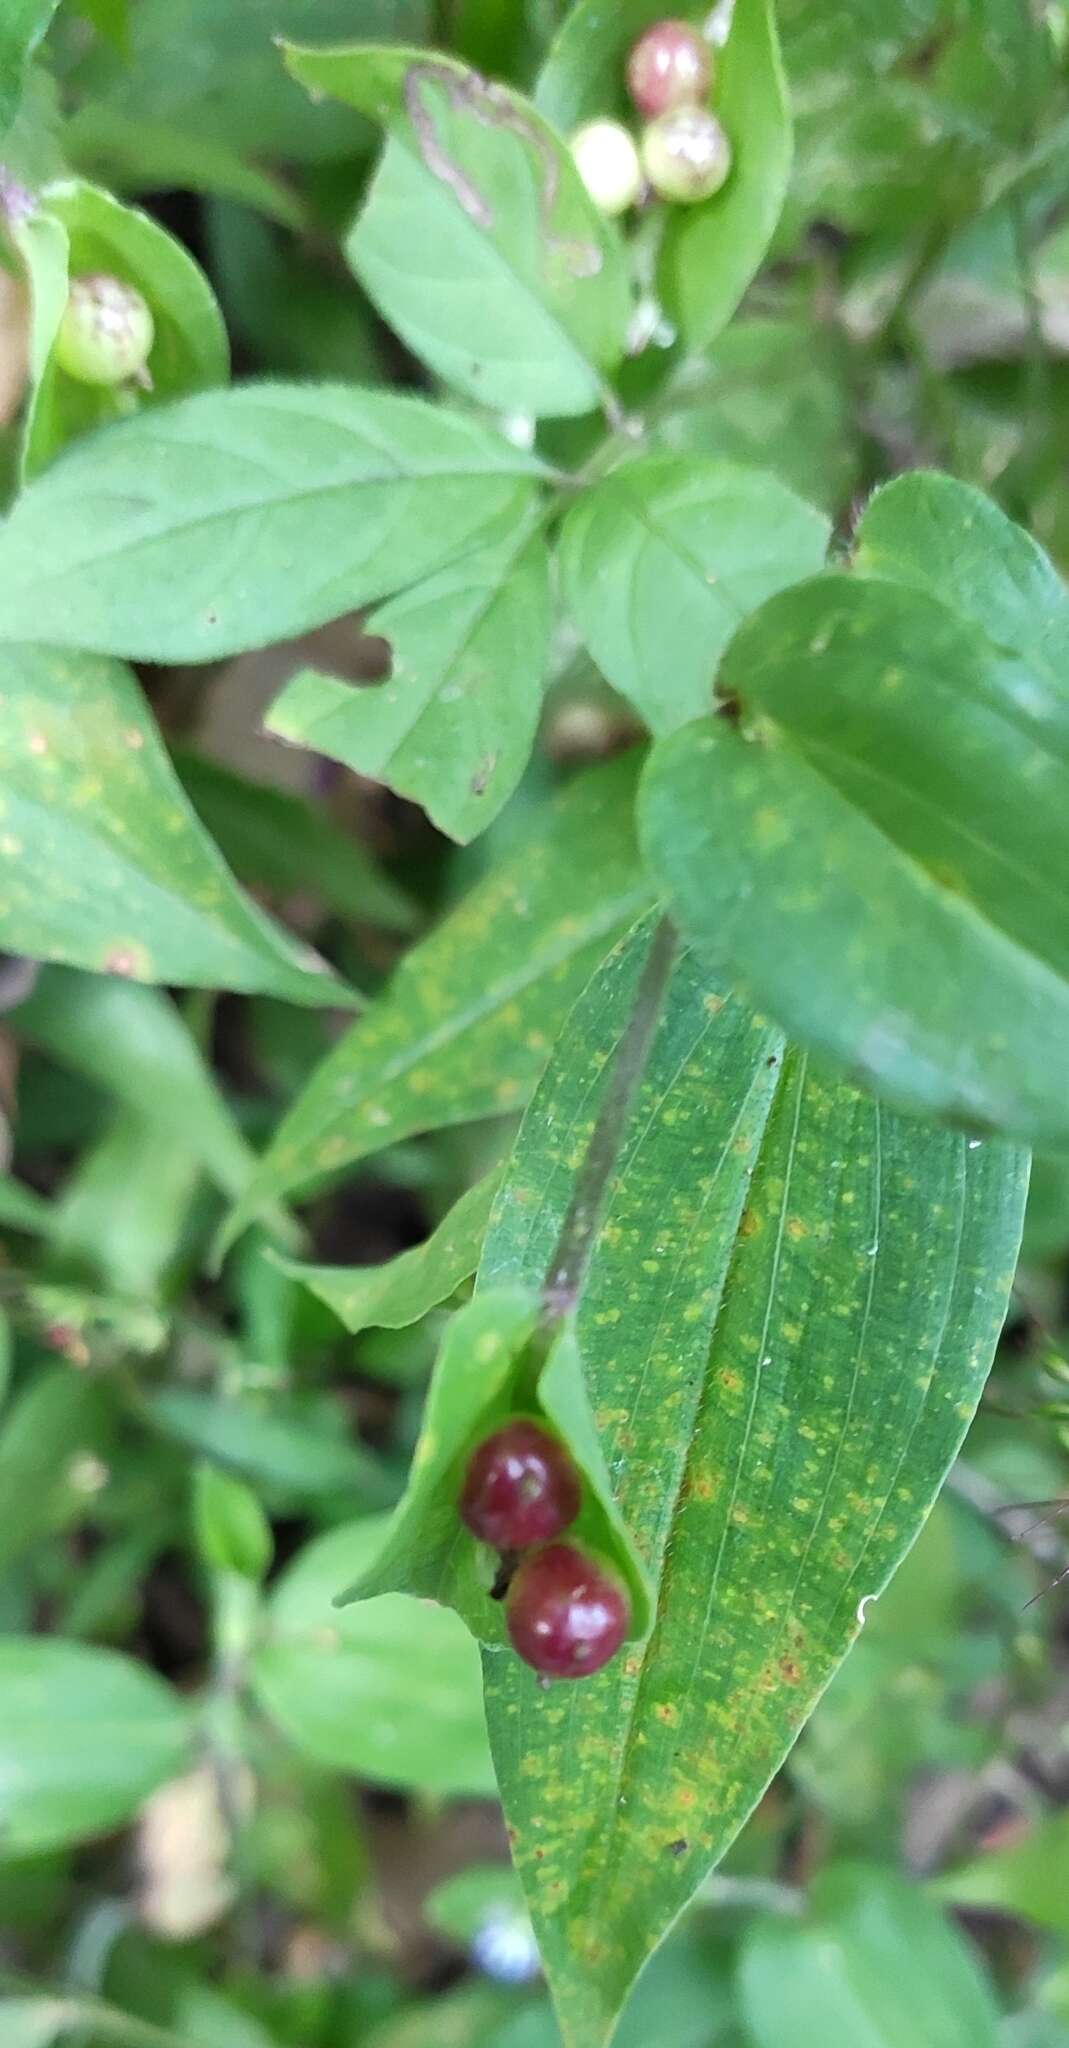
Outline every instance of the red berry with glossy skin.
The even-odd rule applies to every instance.
[[[676,19],[666,19],[651,26],[633,45],[627,65],[627,89],[636,108],[646,119],[652,119],[680,105],[707,100],[712,80],[712,52],[698,29],[688,22]]]
[[[580,1510],[581,1488],[579,1473],[563,1444],[535,1421],[518,1417],[496,1431],[474,1450],[468,1465],[460,1497],[460,1516],[475,1537],[501,1551],[517,1551],[551,1540],[571,1524]]]
[[[506,1600],[506,1620],[513,1647],[526,1663],[545,1676],[576,1679],[596,1673],[613,1657],[624,1639],[630,1620],[630,1603],[625,1584],[604,1560],[568,1543],[552,1543],[524,1558],[515,1574]]]

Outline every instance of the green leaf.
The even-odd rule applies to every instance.
[[[854,563],[858,573],[906,585],[941,601],[1005,652],[1021,656],[1043,687],[1042,701],[1026,695],[1020,708],[1039,731],[1046,725],[1063,733],[1069,720],[1069,693],[1064,674],[1069,655],[1069,592],[1041,547],[981,492],[940,473],[918,471],[894,480],[873,496],[856,531]]]
[[[100,35],[112,42],[121,54],[125,54],[129,44],[129,28],[130,0],[75,0],[76,11],[94,26]]]
[[[397,1491],[369,1450],[303,1418],[299,1407],[276,1398],[269,1410],[243,1399],[226,1400],[185,1388],[168,1387],[146,1397],[143,1406],[144,1417],[158,1429],[220,1465],[299,1498],[312,1499],[322,1495],[346,1496],[368,1508],[381,1508]]]
[[[1060,1813],[1034,1826],[1027,1834],[1004,1849],[990,1851],[938,1878],[935,1887],[940,1897],[956,1906],[977,1907],[1024,1919],[1063,1936],[1069,1933],[1069,1821]]]
[[[213,277],[232,333],[240,340],[251,361],[268,374],[334,379],[374,386],[386,380],[388,339],[372,307],[328,248],[310,246],[311,236],[281,238],[269,222],[244,206],[216,203],[208,209],[206,228]]]
[[[566,602],[600,669],[657,733],[667,732],[711,709],[713,676],[724,649],[740,621],[778,591],[815,573],[822,566],[830,536],[830,522],[765,472],[698,458],[651,456],[621,466],[580,498],[565,520],[562,537],[562,578]]]
[[[384,155],[346,247],[354,272],[380,311],[406,342],[446,382],[489,406],[535,414],[572,415],[591,411],[603,397],[604,377],[623,354],[631,298],[619,237],[593,204],[562,141],[525,98],[449,58],[412,49],[375,49],[362,44],[329,52],[288,47],[285,60],[292,73],[311,90],[341,99],[379,120],[389,131]]]
[[[25,1383],[5,1408],[0,1433],[0,1494],[5,1506],[0,1532],[0,1571],[44,1538],[85,1519],[89,1497],[82,1482],[86,1457],[99,1469],[110,1458],[115,1430],[114,1400],[110,1389],[86,1373],[66,1365],[47,1368]],[[43,1320],[66,1331],[59,1315]]]
[[[1000,2037],[998,2011],[991,1988],[965,1942],[916,1887],[889,1871],[845,1867],[824,1872],[813,1888],[804,1918],[756,1918],[743,1943],[739,1981],[743,2017],[755,2048],[780,2048],[788,2038],[792,2048],[824,2048],[829,2041],[849,2042],[853,2048],[945,2048],[995,2048]]]
[[[53,1211],[51,1206],[31,1188],[7,1175],[0,1175],[0,1227],[36,1235],[47,1234],[51,1226]],[[473,1260],[472,1271],[477,1261]]]
[[[227,1232],[229,1240],[278,1195],[291,1192],[416,1132],[517,1110],[535,1083],[566,1010],[614,936],[648,905],[651,894],[636,857],[631,810],[637,762],[629,755],[580,776],[540,817],[532,834],[461,902],[436,931],[406,955],[386,992],[325,1060],[282,1124]]]
[[[461,1622],[444,1608],[391,1595],[338,1612],[333,1597],[367,1565],[382,1542],[383,1522],[372,1518],[336,1529],[307,1547],[280,1580],[271,1603],[269,1640],[255,1655],[251,1677],[258,1700],[301,1752],[329,1768],[352,1772],[375,1782],[439,1794],[486,1795],[493,1790],[493,1772],[487,1747],[476,1650]]]
[[[0,140],[4,137],[16,115],[30,58],[43,37],[59,0],[6,0],[0,27]]]
[[[198,394],[118,423],[78,443],[23,492],[0,532],[0,637],[78,646],[150,661],[204,661],[290,637],[433,573],[474,546],[505,513],[525,510],[539,464],[474,419],[415,398],[337,385],[302,386],[266,382]]]
[[[1039,1153],[1033,1157],[1021,1257],[1027,1260],[1046,1261],[1059,1256],[1069,1245],[1069,1156],[1063,1154],[1047,1157]]]
[[[826,512],[838,515],[860,478],[861,452],[850,392],[851,356],[845,337],[826,323],[800,319],[736,319],[706,354],[673,382],[671,408],[653,425],[653,445],[675,453],[719,458],[772,470],[789,487]]]
[[[4,1764],[0,1795],[0,1856],[21,1856],[75,1842],[109,1830],[126,1820],[155,1787],[180,1771],[186,1759],[190,1734],[188,1717],[176,1694],[147,1669],[113,1652],[55,1639],[0,1637],[0,1752]]]
[[[165,994],[121,980],[54,967],[41,973],[33,992],[18,1008],[17,1036],[107,1090],[158,1130],[161,1147],[169,1142],[193,1152],[219,1187],[235,1196],[247,1182],[256,1158],[241,1134],[179,1010]]]
[[[55,80],[50,72],[36,64],[28,67],[24,75],[22,90],[10,125],[2,137],[2,164],[5,177],[13,188],[10,192],[16,214],[23,211],[25,200],[51,179],[61,176],[66,168],[60,140],[60,106]]]
[[[568,2048],[601,2048],[636,1972],[750,1813],[859,1629],[867,1601],[882,1590],[923,1523],[982,1391],[1013,1275],[1027,1172],[1020,1155],[901,1118],[816,1070],[770,1026],[711,985],[691,954],[677,965],[621,1149],[575,1329],[589,1400],[620,1508],[656,1588],[655,1622],[648,1640],[557,1700],[517,1660],[486,1652],[487,1717],[508,1821]],[[610,996],[614,963],[593,981],[526,1117],[480,1266],[480,1287],[535,1285],[556,1244],[621,1022]]]
[[[720,687],[755,724],[743,733],[723,719],[669,738],[654,754],[641,803],[646,848],[684,930],[710,961],[782,1021],[798,1039],[826,1052],[899,1104],[1056,1149],[1069,1143],[1069,904],[1062,880],[1069,858],[1069,694],[1050,664],[985,638],[977,626],[924,593],[887,582],[828,577],[774,598],[735,638],[721,670]],[[998,601],[999,569],[992,563],[992,606]]]
[[[97,1143],[83,1154],[54,1209],[50,1247],[62,1270],[91,1268],[93,1274],[110,1292],[135,1300],[156,1300],[179,1253],[201,1170],[195,1153],[181,1144],[162,1145],[159,1126],[128,1110],[121,1110]]]
[[[503,520],[503,532],[477,550],[393,600],[366,621],[366,631],[390,641],[393,665],[389,680],[362,688],[310,670],[295,676],[272,706],[265,721],[268,731],[329,756],[421,803],[440,830],[465,843],[489,825],[512,793],[526,765],[536,736],[550,651],[551,601],[548,552],[538,529],[539,509],[533,505],[527,520]]]
[[[312,1265],[278,1259],[284,1271],[324,1302],[353,1335],[371,1327],[399,1329],[419,1321],[432,1308],[447,1300],[476,1269],[499,1179],[495,1171],[466,1192],[425,1242],[381,1265],[352,1268]],[[0,1183],[0,1214],[2,1218],[3,1187]]]
[[[468,1451],[512,1412],[543,1412],[566,1443],[584,1478],[583,1504],[570,1532],[613,1560],[630,1585],[631,1603],[630,1641],[642,1636],[649,1622],[649,1587],[613,1500],[611,1483],[586,1401],[579,1358],[569,1332],[562,1333],[549,1349],[535,1341],[539,1318],[539,1297],[527,1287],[485,1291],[452,1318],[431,1382],[408,1485],[370,1566],[340,1597],[347,1604],[383,1592],[402,1592],[437,1600],[456,1609],[475,1637],[499,1649],[507,1640],[501,1604],[490,1596],[497,1561],[459,1524],[457,1506]]]
[[[407,934],[418,920],[412,898],[379,867],[370,852],[317,806],[291,793],[246,779],[218,762],[183,750],[173,759],[178,775],[203,824],[243,882],[268,888],[276,895],[313,889],[328,907],[348,918]]]
[[[791,121],[775,23],[773,0],[736,0],[730,34],[718,66],[714,104],[733,148],[733,170],[721,191],[701,204],[670,209],[658,266],[658,280],[664,303],[690,351],[702,350],[726,326],[763,261],[778,222],[786,194],[792,157]]]
[[[183,246],[147,214],[125,205],[100,188],[79,180],[65,180],[45,187],[37,210],[15,233],[16,244],[25,261],[32,301],[31,349],[33,389],[24,431],[23,469],[29,477],[44,467],[66,444],[91,429],[151,404],[227,381],[230,353],[222,317],[207,278]],[[73,379],[55,364],[52,351],[66,299],[69,278],[96,272],[117,276],[136,287],[151,306],[155,333],[147,364],[151,388],[93,386]]]
[[[208,1462],[197,1465],[193,1478],[193,1524],[199,1555],[214,1572],[235,1573],[257,1582],[265,1575],[272,1558],[273,1540],[270,1525],[255,1494],[240,1481]]]
[[[515,1406],[515,1389],[539,1322],[539,1301],[530,1287],[492,1292],[464,1306],[450,1321],[430,1385],[406,1489],[375,1552],[359,1576],[338,1589],[339,1603],[347,1605],[381,1592],[406,1592],[454,1606],[475,1634],[501,1641],[500,1616],[495,1614],[476,1547],[459,1522],[457,1508],[463,1457],[469,1448]]]
[[[87,175],[98,175],[126,192],[149,193],[179,189],[234,201],[255,209],[269,220],[299,231],[304,224],[303,207],[276,173],[251,165],[218,135],[193,137],[185,129],[106,106],[90,104],[79,107],[66,124],[63,140],[67,156],[73,166]]]
[[[0,944],[6,950],[134,979],[268,992],[302,1004],[348,1003],[352,998],[307,949],[290,938],[241,893],[181,789],[133,674],[120,662],[26,644],[6,648],[0,718]]]
[[[225,136],[229,147],[246,157],[330,165],[367,151],[372,136],[348,109],[311,105],[280,64],[276,39],[281,24],[300,38],[330,40],[353,34],[353,0],[285,0],[284,16],[276,0],[241,0],[241,5],[221,7],[218,0],[138,0],[130,15],[130,53],[125,63],[110,49],[89,50],[73,67],[68,82],[73,97],[140,120],[164,124],[200,144]],[[431,32],[433,12],[430,0],[361,0],[359,19],[363,36],[417,43]]]

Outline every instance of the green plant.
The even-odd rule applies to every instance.
[[[0,26],[0,256],[10,328],[0,538],[0,1073],[9,1171],[0,1178],[0,1912],[14,1919],[4,2040],[274,2048],[535,2048],[824,2039],[971,2048],[1065,2036],[1054,1948],[980,1958],[895,1870],[914,1773],[983,1774],[1055,1668],[998,1520],[1008,1501],[1064,1484],[1061,1257],[1069,1246],[1069,612],[1064,494],[1067,69],[1063,9],[921,0],[830,10],[819,0],[748,0],[667,23],[651,0],[368,4],[313,0],[285,9],[212,0],[18,0]],[[512,1856],[426,1914],[483,1971],[422,2003],[380,1933],[374,1822],[340,1788],[351,1777],[428,1809],[500,1794]],[[965,1822],[928,1863],[944,1898],[993,1901],[1056,1939],[1069,1929]],[[138,1818],[142,1926],[133,1926],[107,1835]],[[984,1397],[1018,1267],[1031,1152],[1038,1154],[1014,1340]],[[201,1858],[185,1892],[172,1881],[176,1811]],[[528,1913],[554,2004],[505,1985],[534,1968]],[[131,315],[122,348],[93,325],[102,296]],[[960,1700],[999,1698],[976,1738]]]

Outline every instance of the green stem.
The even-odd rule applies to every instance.
[[[619,1155],[627,1116],[640,1083],[663,1004],[676,953],[677,935],[669,920],[663,917],[656,927],[628,1022],[618,1043],[598,1114],[543,1286],[544,1319],[552,1324],[570,1314],[576,1306]]]

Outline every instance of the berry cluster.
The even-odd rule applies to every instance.
[[[688,21],[666,19],[650,27],[633,45],[627,63],[627,87],[633,106],[646,123],[637,146],[628,129],[615,120],[600,117],[582,126],[572,138],[572,151],[583,181],[599,209],[610,215],[620,214],[639,201],[645,188],[675,203],[694,203],[714,195],[726,181],[732,164],[731,143],[707,104],[713,77],[712,50],[700,31]]]
[[[500,1552],[508,1587],[504,1602],[509,1636],[520,1657],[545,1677],[575,1678],[593,1674],[612,1658],[624,1638],[631,1613],[626,1588],[611,1567],[576,1544],[557,1540],[574,1522],[581,1508],[581,1478],[564,1445],[538,1421],[517,1416],[478,1445],[467,1464],[459,1502],[460,1517],[474,1536]]]

